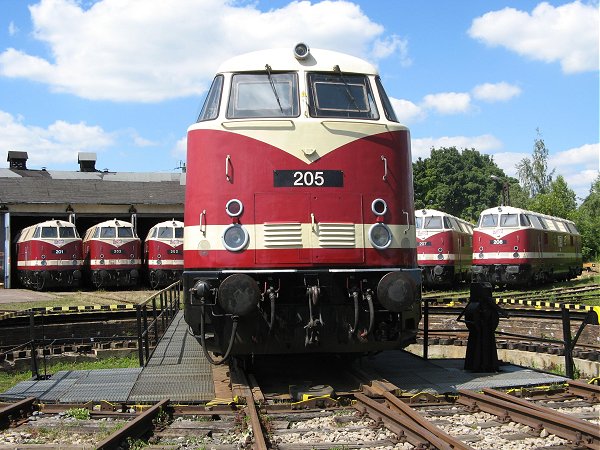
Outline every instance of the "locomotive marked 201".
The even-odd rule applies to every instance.
[[[224,356],[300,352],[341,352],[356,353],[403,347],[415,341],[420,315],[420,272],[417,265],[409,130],[398,122],[374,66],[353,56],[324,50],[310,50],[302,43],[293,49],[260,50],[225,61],[214,79],[197,123],[188,128],[187,173],[185,209],[184,272],[185,319],[205,349]]]

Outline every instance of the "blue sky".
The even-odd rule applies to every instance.
[[[9,167],[5,157],[9,150],[28,151],[30,169],[78,170],[77,152],[97,152],[97,168],[115,171],[174,171],[185,158],[185,129],[195,121],[214,72],[223,60],[243,52],[273,47],[286,47],[302,41],[312,47],[338,50],[367,59],[378,66],[387,91],[401,120],[411,128],[413,159],[428,157],[431,147],[452,146],[475,149],[491,156],[507,175],[516,176],[516,164],[525,157],[531,157],[538,129],[550,153],[549,170],[556,169],[580,198],[587,196],[599,169],[599,1],[466,1],[362,0],[358,1],[208,0],[0,0],[0,167]]]

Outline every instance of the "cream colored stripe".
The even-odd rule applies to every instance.
[[[276,244],[265,240],[265,230],[274,224],[244,225],[250,237],[247,249],[252,250],[259,250],[283,248],[308,248],[316,249],[323,248],[373,248],[368,239],[368,230],[372,224],[354,224],[355,246],[348,247],[346,243],[340,243],[337,247],[330,245],[319,246],[318,224],[302,223],[299,227],[300,234],[295,236],[293,241],[287,243],[283,240]],[[221,239],[224,231],[230,225],[202,225],[202,232],[199,226],[186,226],[184,234],[184,250],[226,250]],[[388,225],[393,235],[392,243],[389,248],[416,248],[415,226],[397,225]]]

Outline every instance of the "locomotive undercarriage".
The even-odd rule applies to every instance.
[[[71,270],[49,271],[39,271],[23,270],[19,271],[19,280],[22,285],[28,288],[40,291],[57,287],[71,287],[75,288],[80,287],[82,275],[81,271],[77,269],[69,269]]]
[[[100,270],[92,270],[90,274],[92,284],[98,289],[108,287],[130,287],[138,284],[139,277],[139,273],[137,269],[102,269]]]
[[[377,297],[383,293],[380,286],[386,272],[345,273],[311,272],[287,274],[237,274],[233,275],[207,272],[184,272],[185,317],[192,332],[206,349],[218,355],[280,354],[285,353],[364,353],[404,347],[415,342],[418,323],[420,319],[420,292],[415,288],[413,300],[398,307],[396,312],[386,309]],[[414,286],[418,285],[419,271],[410,271],[410,276],[405,273],[397,277],[417,277]],[[384,280],[384,288],[394,289],[400,286]],[[236,299],[233,305],[219,297],[226,295]],[[256,303],[247,299],[257,295]]]
[[[542,266],[535,267],[530,264],[511,265],[499,264],[494,265],[477,265],[472,267],[472,275],[473,281],[484,282],[488,282],[494,285],[519,286],[525,286],[535,284],[542,284],[554,281],[563,281],[577,277],[579,274],[576,268],[563,268],[559,271],[554,268],[546,268]]]
[[[467,273],[455,273],[456,271],[455,266],[451,265],[436,265],[434,266],[420,266],[423,276],[423,284],[428,287],[435,286],[450,286],[461,281],[465,281],[469,278]]]
[[[167,286],[181,279],[183,271],[181,270],[159,269],[151,269],[148,273],[148,280],[150,285],[152,289],[154,289]]]

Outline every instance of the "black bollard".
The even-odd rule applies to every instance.
[[[480,283],[471,283],[470,294],[470,299],[463,313],[465,323],[469,331],[464,367],[465,370],[482,373],[499,371],[499,365],[496,346],[495,335],[495,331],[499,323],[499,310],[492,297],[492,284],[485,282]]]

